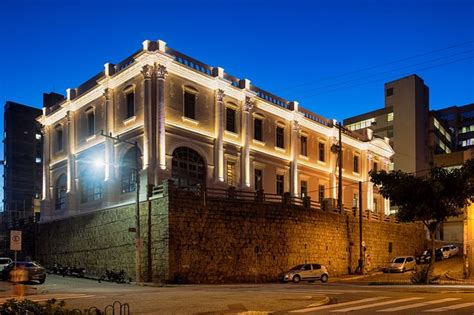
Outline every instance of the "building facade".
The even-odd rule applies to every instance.
[[[337,155],[333,151],[338,142],[338,129],[334,122],[303,109],[297,102],[290,102],[252,85],[249,80],[237,78],[226,73],[222,68],[209,66],[168,47],[164,41],[143,41],[143,48],[130,57],[115,65],[107,63],[104,70],[77,88],[67,90],[66,100],[45,109],[39,120],[44,127],[44,151],[42,220],[49,220],[133,202],[136,188],[135,169],[137,163],[140,170],[141,200],[146,198],[146,185],[158,185],[165,179],[173,179],[178,186],[205,185],[209,187],[235,187],[240,190],[262,190],[279,195],[289,191],[294,196],[308,196],[317,201],[337,198]],[[388,169],[393,152],[387,139],[363,135],[346,131],[342,136],[343,176],[342,185],[344,206],[350,208],[362,197],[364,208],[384,213],[389,210],[389,202],[381,197],[368,179],[368,172],[373,168]],[[102,134],[115,136],[132,143],[118,142]],[[363,181],[363,195],[359,196],[358,181]],[[140,152],[135,152],[133,142],[137,143]]]
[[[395,152],[393,159],[394,169],[423,174],[433,164],[433,154],[450,153],[453,149],[454,134],[435,112],[429,110],[429,89],[421,78],[416,75],[411,75],[384,84],[384,96],[385,104],[384,108],[345,119],[343,124],[352,131],[361,131],[368,128],[373,130],[374,134],[379,136],[388,137]]]
[[[21,219],[30,218],[35,216],[35,212],[39,214],[39,203],[42,186],[42,139],[41,126],[35,119],[43,113],[40,109],[35,108],[17,103],[8,101],[5,105],[4,112],[4,201],[4,220],[7,224]]]

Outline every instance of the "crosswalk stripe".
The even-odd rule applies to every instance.
[[[378,303],[368,304],[360,306],[356,306],[338,310],[330,311],[333,312],[346,312],[363,309],[386,305],[400,303],[422,299],[424,298],[418,297],[411,297],[413,298],[408,298],[396,300],[380,302]]]
[[[461,298],[446,298],[444,299],[436,300],[407,305],[391,308],[381,310],[377,310],[377,312],[393,312],[407,309],[414,308],[422,307],[430,305],[435,304],[453,301],[459,300]]]
[[[376,297],[372,298],[368,298],[354,301],[352,301],[341,303],[327,305],[316,307],[302,309],[290,311],[290,313],[304,313],[311,312],[317,310],[327,309],[341,306],[345,306],[350,305],[362,303],[375,301],[378,300],[385,299],[388,297]]]
[[[452,310],[463,308],[471,306],[474,306],[474,302],[468,302],[470,303],[465,303],[452,305],[434,309],[426,310],[423,312],[443,312],[447,311]]]

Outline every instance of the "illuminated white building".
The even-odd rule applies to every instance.
[[[67,99],[49,108],[45,108],[39,120],[44,126],[44,163],[42,220],[64,217],[132,202],[136,196],[133,171],[135,164],[135,152],[132,145],[115,142],[101,135],[102,131],[125,140],[138,143],[140,160],[142,200],[146,198],[146,184],[160,185],[163,180],[171,178],[179,185],[205,184],[209,187],[224,187],[233,186],[241,190],[263,189],[267,193],[281,194],[288,191],[294,196],[306,195],[317,201],[328,198],[337,199],[337,155],[330,149],[338,140],[338,130],[333,122],[302,108],[296,101],[290,102],[267,92],[251,84],[249,80],[233,77],[219,67],[212,67],[169,48],[164,41],[147,41],[141,50],[116,65],[107,63],[104,70],[77,88],[67,90]],[[343,204],[350,209],[358,198],[358,182],[363,181],[363,200],[364,208],[382,212],[389,212],[389,203],[377,194],[368,180],[368,171],[373,168],[388,169],[393,150],[385,139],[345,132],[342,137],[343,149]]]

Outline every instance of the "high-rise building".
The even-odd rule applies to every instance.
[[[348,129],[359,132],[368,128],[372,129],[375,135],[389,138],[395,153],[393,159],[394,169],[423,174],[432,164],[434,154],[441,153],[451,153],[453,145],[453,133],[443,121],[438,117],[436,113],[429,110],[429,89],[421,78],[415,74],[399,79],[384,84],[384,96],[385,104],[384,108],[345,119],[344,124]]]
[[[43,113],[40,109],[35,108],[17,103],[8,101],[5,105],[4,112],[4,198],[3,202],[6,222],[10,222],[26,218],[30,218],[35,216],[35,212],[39,214],[39,203],[42,185],[42,139],[41,126],[35,119]]]

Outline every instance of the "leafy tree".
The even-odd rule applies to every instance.
[[[431,168],[426,176],[416,176],[414,174],[398,171],[387,172],[382,170],[378,172],[373,170],[370,172],[371,180],[374,184],[378,186],[380,194],[385,198],[389,198],[392,204],[398,207],[398,211],[396,215],[399,221],[404,222],[409,222],[420,221],[425,225],[429,232],[431,238],[432,256],[428,270],[430,275],[435,259],[435,235],[441,224],[449,217],[455,217],[463,214],[464,209],[474,198],[474,191],[470,181],[474,178],[474,160],[468,160],[461,168],[449,170],[437,167]]]

